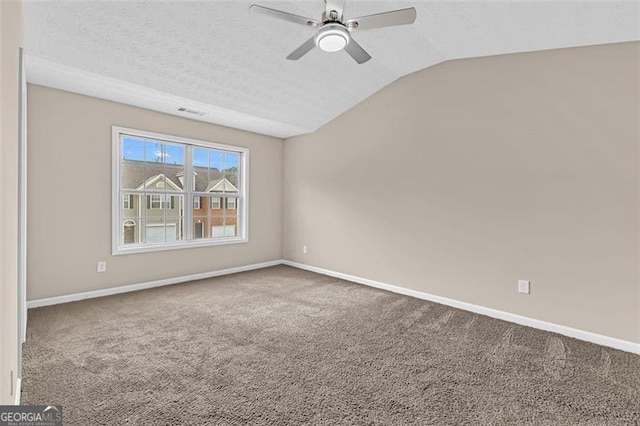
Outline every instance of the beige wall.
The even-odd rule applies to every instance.
[[[283,140],[208,124],[116,103],[38,86],[30,85],[28,89],[28,131],[29,135],[28,170],[28,300],[74,293],[201,273],[273,260],[281,258],[281,224]],[[148,253],[111,256],[111,125],[243,146],[250,148],[249,243]],[[100,260],[107,260],[107,273],[97,274],[95,264]]]
[[[640,343],[639,220],[638,198],[639,43],[631,43],[451,61],[402,78],[314,133],[285,140],[284,240],[283,253],[286,259]],[[531,279],[532,293],[525,296],[517,293],[517,279]],[[301,245],[308,244],[308,254],[302,254]]]
[[[314,133],[284,142],[284,204],[282,200],[283,141],[38,86],[29,86],[29,300],[179,276],[277,259],[282,256],[291,260],[640,343],[639,218],[639,43],[631,43],[454,61],[432,67],[399,80]],[[111,257],[110,251],[111,227],[111,124],[244,146],[251,148],[250,243],[245,244]],[[519,295],[515,289],[518,278],[532,280],[532,295]],[[65,193],[87,194],[80,211],[73,198],[55,191],[64,182]],[[108,272],[102,275],[95,272],[97,260],[108,260]],[[302,244],[308,245],[309,254],[302,254]]]
[[[22,16],[21,3],[0,1],[0,100],[0,274],[0,404],[13,404],[15,400],[16,382],[18,369],[17,298],[18,267],[17,263],[18,243],[18,158],[19,134],[19,51],[22,41]]]

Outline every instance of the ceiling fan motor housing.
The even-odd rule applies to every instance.
[[[320,28],[316,34],[315,39],[316,45],[322,50],[328,52],[336,52],[341,50],[350,42],[350,33],[342,23],[327,23]]]

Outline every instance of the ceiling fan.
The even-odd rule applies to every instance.
[[[411,24],[416,20],[416,11],[414,7],[347,19],[343,17],[344,0],[325,0],[326,8],[320,20],[312,19],[282,11],[261,6],[255,4],[250,6],[250,11],[289,22],[317,28],[317,33],[286,57],[290,60],[298,60],[316,46],[325,52],[336,52],[344,49],[359,65],[366,62],[372,58],[351,36],[352,32],[392,26]]]

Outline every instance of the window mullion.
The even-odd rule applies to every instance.
[[[189,241],[193,240],[193,230],[191,225],[193,222],[193,193],[194,183],[193,164],[192,157],[193,159],[192,146],[186,144],[185,149],[184,189],[184,212],[183,235],[185,236],[185,240]]]

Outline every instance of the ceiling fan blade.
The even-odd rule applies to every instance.
[[[352,37],[349,42],[344,49],[358,64],[362,64],[366,62],[372,58]]]
[[[273,18],[282,20],[293,23],[300,24],[308,26],[318,26],[322,23],[317,20],[297,15],[282,11],[261,6],[253,4],[255,5],[251,5],[249,10],[254,13],[262,14]]]
[[[411,24],[416,21],[417,14],[416,9],[412,7],[412,8],[403,9],[349,19],[345,23],[350,30],[366,30],[391,26]]]
[[[287,56],[287,60],[297,60],[299,59],[310,51],[316,46],[315,41],[315,37],[312,37],[309,39]]]

